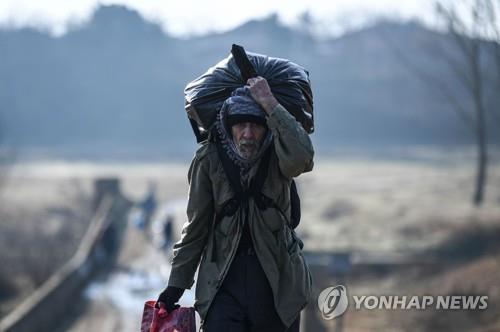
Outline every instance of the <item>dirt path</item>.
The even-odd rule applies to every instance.
[[[123,246],[119,256],[117,266],[107,278],[93,282],[84,290],[83,294],[86,304],[82,313],[67,330],[73,332],[101,331],[132,332],[140,331],[140,324],[143,307],[146,300],[154,300],[165,286],[170,272],[170,266],[167,255],[161,250],[149,243],[144,233],[133,226],[129,224],[124,240]],[[194,290],[185,291],[180,303],[184,306],[192,306],[194,301]]]

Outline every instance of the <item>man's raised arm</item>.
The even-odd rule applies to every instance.
[[[267,120],[267,126],[273,131],[275,150],[278,157],[280,169],[283,175],[289,178],[296,177],[302,173],[311,171],[313,167],[314,150],[309,136],[303,128],[301,124],[281,105],[278,102],[273,95],[266,80],[261,77],[248,79],[248,84],[251,95],[258,102],[268,115]]]

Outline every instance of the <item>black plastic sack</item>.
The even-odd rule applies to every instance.
[[[232,91],[239,87],[244,86],[246,83],[232,54],[228,56],[201,76],[188,84],[185,89],[185,107],[199,142],[199,135],[207,132],[215,121],[217,113],[226,99],[231,96]],[[247,52],[248,59],[254,68],[256,75],[266,78],[274,95],[280,104],[284,106],[302,125],[306,131],[311,134],[314,130],[313,119],[313,100],[308,71],[299,65],[285,59],[275,58],[259,54]]]

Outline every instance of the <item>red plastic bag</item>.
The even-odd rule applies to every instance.
[[[145,304],[142,319],[141,328],[141,332],[196,332],[195,310],[191,307],[188,308],[184,307],[180,307],[169,314],[164,308],[155,308],[155,301],[147,301]]]

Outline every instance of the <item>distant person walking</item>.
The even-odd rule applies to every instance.
[[[173,238],[173,230],[174,218],[172,215],[168,214],[166,217],[162,226],[163,228],[163,243],[162,247],[165,249],[169,248],[171,246]]]
[[[209,332],[218,331],[230,332],[247,331],[299,331],[300,313],[310,299],[312,283],[310,273],[302,255],[302,242],[296,236],[290,224],[290,188],[293,177],[312,170],[314,150],[308,134],[289,112],[276,100],[265,78],[258,77],[249,79],[246,87],[237,89],[224,103],[220,111],[216,126],[208,141],[197,150],[189,170],[188,222],[184,226],[181,239],[174,245],[172,267],[167,288],[160,294],[157,304],[171,311],[179,307],[177,303],[185,290],[192,287],[196,270],[199,264],[195,307],[201,317],[203,331]]]
[[[149,182],[147,192],[145,196],[141,202],[140,200],[139,207],[141,210],[142,217],[141,228],[147,227],[150,223],[157,206],[156,193],[156,186],[153,182]]]

